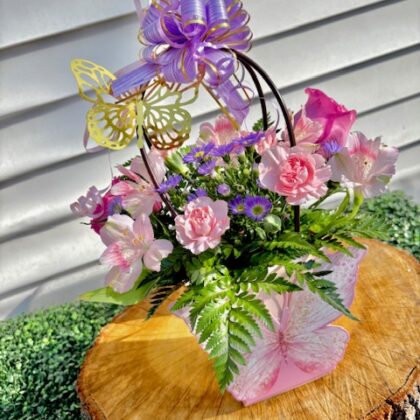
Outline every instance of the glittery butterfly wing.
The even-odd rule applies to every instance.
[[[333,369],[342,358],[348,341],[349,335],[343,328],[329,325],[342,314],[330,306],[318,296],[307,290],[291,294],[289,309],[289,320],[285,332],[285,336],[287,343],[287,354],[303,372],[327,372]],[[333,270],[324,278],[335,283],[338,292],[342,298],[344,305],[349,306],[353,299],[359,263],[366,251],[358,249],[350,249],[355,258],[340,253],[336,253],[329,256],[332,263],[323,265],[319,270]]]
[[[157,88],[148,95],[139,103],[138,112],[138,122],[139,126],[143,126],[149,138],[154,146],[159,149],[167,150],[181,146],[189,137],[191,130],[192,118],[190,114],[184,107],[192,103],[197,99],[198,93],[198,88],[194,86],[192,98],[184,100],[184,93],[174,86],[171,87],[166,84],[159,84]],[[140,132],[139,136],[141,140],[144,134]]]
[[[90,61],[81,59],[72,60],[71,68],[78,85],[79,93],[82,98],[94,104],[88,112],[86,116],[87,122],[87,129],[91,138],[99,145],[105,148],[116,150],[124,149],[136,135],[136,106],[134,100],[129,101],[120,104],[107,102],[105,99],[109,95],[111,82],[115,80],[115,76],[103,67],[96,64]]]

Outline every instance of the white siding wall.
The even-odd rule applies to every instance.
[[[69,210],[69,204],[92,184],[107,186],[110,174],[108,153],[86,155],[81,144],[86,106],[76,93],[75,83],[70,73],[69,63],[72,58],[87,58],[115,70],[135,60],[139,47],[136,42],[137,24],[131,0],[74,0],[67,2],[56,0],[0,0],[0,157],[0,318],[73,299],[83,291],[102,285],[104,270],[95,263],[103,248],[100,241],[88,228],[75,221]],[[379,0],[244,0],[245,6],[251,13],[255,42],[250,55],[266,68],[285,94],[289,108],[296,108],[306,100],[302,89],[307,86],[319,87],[342,103],[359,111],[358,128],[370,136],[383,135],[386,143],[402,148],[394,187],[402,188],[419,200],[420,142],[420,2],[416,0],[393,1]],[[196,124],[215,115],[215,106],[204,97],[193,109]],[[125,151],[111,154],[111,162],[116,163],[133,154],[134,146]]]

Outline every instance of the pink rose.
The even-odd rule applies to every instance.
[[[226,202],[221,200],[214,201],[207,197],[200,197],[187,204],[183,215],[178,215],[175,220],[176,232],[177,240],[186,248],[196,255],[210,248],[215,248],[220,243],[222,235],[229,229],[230,224],[230,220],[228,216],[228,206]]]
[[[292,205],[299,205],[311,198],[318,198],[325,194],[327,190],[325,183],[330,179],[331,171],[329,167],[325,166],[325,160],[320,154],[311,154],[306,150],[298,146],[291,148],[284,146],[277,146],[270,149],[263,154],[259,169],[260,174],[259,179],[262,186],[287,198],[287,202]]]
[[[338,152],[345,144],[351,128],[356,118],[356,111],[352,110],[347,110],[344,106],[339,104],[319,90],[310,88],[304,90],[309,96],[303,110],[297,113],[294,120],[295,128],[298,127],[299,137],[315,143],[320,146],[318,152],[327,158]],[[311,121],[319,124],[314,125]],[[306,129],[309,132],[305,133]]]
[[[391,147],[383,147],[379,138],[372,140],[368,140],[361,132],[355,132],[350,135],[346,147],[344,148],[330,160],[332,171],[332,180],[339,182],[348,187],[354,188],[358,190],[367,198],[376,196],[384,192],[390,179],[395,173],[395,166],[398,156],[398,149]]]

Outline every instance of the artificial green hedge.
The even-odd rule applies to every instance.
[[[121,308],[117,306],[91,303],[81,303],[77,305],[69,304],[43,311],[30,315],[24,315],[17,318],[0,324],[0,420],[26,419],[47,420],[81,419],[80,407],[74,386],[84,356],[102,326],[108,322]],[[413,203],[402,192],[393,192],[366,202],[363,207],[363,211],[375,213],[390,223],[390,243],[410,251],[419,258],[420,254],[420,206]]]
[[[420,260],[420,206],[414,202],[406,195],[401,191],[393,191],[376,198],[368,200],[363,204],[362,210],[369,213],[373,213],[385,220],[389,227],[389,243],[395,246],[410,252]]]
[[[29,315],[24,315],[17,318],[0,324],[0,420],[46,419],[50,420],[81,419],[80,406],[75,389],[75,383],[81,363],[85,354],[102,326],[108,322],[122,307],[114,305],[83,303],[77,305],[68,304]]]

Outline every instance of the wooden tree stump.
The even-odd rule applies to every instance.
[[[151,320],[143,321],[148,307],[144,304],[139,304],[127,309],[102,330],[94,345],[87,355],[78,379],[78,392],[86,413],[93,419],[121,420],[136,419],[211,419],[215,418],[234,419],[343,419],[356,418],[379,419],[419,419],[419,372],[418,368],[419,344],[419,262],[406,253],[376,241],[366,241],[369,251],[361,265],[355,301],[351,309],[362,321],[355,322],[342,317],[337,323],[350,331],[351,337],[345,357],[336,370],[328,376],[266,401],[245,408],[227,392],[222,396],[219,392],[210,362],[182,321],[169,313],[165,307]]]

